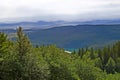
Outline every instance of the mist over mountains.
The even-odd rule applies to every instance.
[[[0,23],[0,29],[7,29],[5,28],[9,29],[7,28],[11,29],[15,28],[14,29],[18,27],[18,26],[22,26],[24,29],[28,29],[32,28],[35,29],[35,28],[39,29],[43,29],[55,27],[65,26],[72,25],[106,25],[115,24],[119,24],[120,22],[120,20],[118,19],[114,19],[116,20],[95,20],[91,21],[93,20],[89,21],[81,21],[83,22],[79,21],[68,21],[70,22],[66,21],[61,21],[63,20],[55,21],[44,21],[30,22],[25,21],[27,22],[20,22],[6,23],[8,22],[4,23]]]

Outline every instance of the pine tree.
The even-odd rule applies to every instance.
[[[10,43],[8,39],[7,40],[7,35],[5,35],[5,34],[0,32],[0,57],[3,57],[4,54],[8,52],[8,47],[9,49]]]
[[[115,65],[116,65],[114,60],[110,57],[106,65],[106,72],[109,73],[115,73]]]
[[[95,49],[91,48],[90,53],[90,57],[91,59],[95,59],[94,50]]]
[[[72,53],[72,54],[76,54],[76,53],[75,49]]]
[[[103,61],[102,50],[100,49],[98,49],[98,56],[101,60],[102,61]]]
[[[85,53],[85,51],[83,47],[81,50],[81,59]]]
[[[107,63],[110,56],[108,50],[108,48],[106,46],[103,50],[103,60],[104,58],[103,64],[106,65],[106,63]]]
[[[83,54],[83,49],[79,49],[78,52],[78,56],[79,54],[80,58],[82,58],[84,53]]]
[[[96,58],[95,61],[95,66],[101,69],[101,70],[105,70],[103,68],[103,66],[102,62],[100,58]]]
[[[34,80],[32,79],[39,80],[46,80],[48,77],[49,71],[47,62],[46,62],[40,54],[38,54],[38,52],[34,50],[34,49],[31,44],[30,40],[28,38],[23,32],[22,27],[19,27],[17,31],[17,37],[18,35],[15,48],[16,50],[17,55],[16,58],[17,58],[15,64],[15,69],[16,71],[14,75],[15,75],[17,80]]]
[[[6,34],[0,32],[0,78],[2,79],[6,78],[8,73],[5,72],[9,72],[8,71],[6,67],[9,65],[7,63],[9,62],[7,62],[10,50],[9,51],[11,43],[8,39]]]
[[[119,41],[114,45],[116,46],[117,56],[120,57],[120,41]]]
[[[23,32],[22,27],[19,27],[17,30],[17,39],[15,45],[15,53],[17,54],[16,57],[16,61],[14,65],[17,67],[15,67],[16,73],[15,71],[17,79],[20,80],[18,79],[22,79],[27,78],[22,74],[24,73],[28,74],[28,68],[27,68],[29,64],[28,62],[30,61],[28,60],[30,56],[30,54],[32,47],[30,42],[28,38]]]
[[[29,53],[30,51],[32,46],[29,39],[28,38],[23,32],[22,27],[19,27],[17,31],[17,37],[18,35],[17,40],[16,45],[17,43],[16,47],[16,51],[17,50],[20,57],[22,59],[23,56],[27,54],[25,53]]]
[[[116,72],[119,72],[120,74],[120,58],[117,58],[116,61],[116,70],[115,68]]]

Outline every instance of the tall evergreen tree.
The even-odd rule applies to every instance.
[[[83,49],[79,49],[78,52],[78,56],[79,54],[80,58],[82,58],[84,53]]]
[[[98,49],[98,56],[101,60],[102,61],[103,60],[102,51],[101,49]]]
[[[38,52],[34,50],[34,49],[31,44],[30,40],[28,38],[23,32],[22,27],[19,27],[17,31],[17,37],[18,35],[15,48],[16,50],[17,55],[16,56],[15,68],[16,72],[15,71],[16,79],[19,80],[34,80],[32,79],[39,80],[46,80],[48,78],[49,72],[48,65],[47,63],[39,53],[38,55]]]
[[[27,36],[23,33],[22,27],[19,27],[17,31],[17,37],[18,35],[16,45],[16,49],[18,52],[18,54],[22,60],[22,56],[23,58],[25,54],[26,55],[27,52],[28,54],[31,50],[32,45],[31,45],[30,41]]]
[[[90,57],[91,59],[95,59],[94,49],[92,47],[90,50]]]
[[[32,46],[28,38],[23,32],[22,27],[19,27],[17,30],[17,39],[15,43],[15,52],[14,52],[16,56],[15,57],[15,63],[12,64],[14,64],[13,69],[14,67],[13,75],[14,73],[17,79],[18,80],[24,79],[27,77],[22,73],[28,74],[28,63],[29,65],[28,61],[32,47]],[[14,72],[15,71],[17,72]]]

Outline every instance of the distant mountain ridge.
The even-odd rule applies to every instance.
[[[84,21],[80,22],[82,21],[61,21],[63,20],[55,21],[44,21],[30,22],[23,22],[9,23],[0,23],[0,29],[3,28],[15,28],[19,26],[21,26],[25,28],[25,29],[28,28],[28,29],[31,28],[35,28],[44,29],[49,28],[62,26],[75,25],[101,25],[105,24],[103,25],[116,24],[120,24],[120,19],[117,19],[113,20],[98,20]]]

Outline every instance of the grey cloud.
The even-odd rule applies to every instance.
[[[68,21],[77,20],[91,20],[108,19],[113,19],[120,18],[120,1],[118,0],[70,0],[72,1],[68,0],[3,0],[5,1],[1,1],[0,6],[0,22],[4,22],[21,21],[29,21],[46,20],[48,21],[53,20],[64,20]]]

